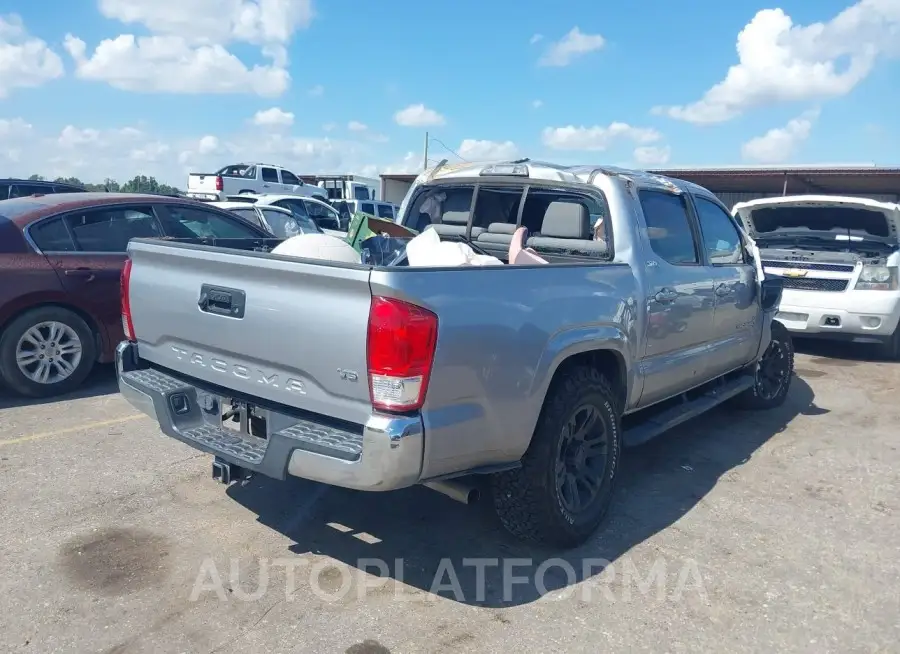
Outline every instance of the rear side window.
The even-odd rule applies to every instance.
[[[28,231],[29,235],[37,247],[44,253],[57,252],[70,252],[76,249],[69,232],[64,223],[62,218],[54,218],[32,225]]]
[[[375,212],[374,204],[368,203],[362,202],[364,203],[360,203],[360,211],[363,213],[374,216]]]
[[[262,168],[262,180],[266,182],[275,183],[279,183],[278,175],[277,171],[272,168]]]
[[[378,208],[378,217],[393,220],[394,216],[393,207],[387,204],[379,204],[377,210]]]
[[[0,184],[0,200],[8,199],[9,197],[10,188],[9,185],[4,184]]]
[[[65,217],[78,250],[89,252],[108,252],[125,253],[128,243],[132,238],[154,238],[162,236],[162,232],[150,206],[139,207],[96,209],[74,213]]]
[[[458,187],[434,186],[417,195],[414,204],[404,217],[404,225],[421,233],[429,224],[448,224],[463,225],[467,223],[472,200],[473,187]]]
[[[647,226],[649,242],[652,249],[659,257],[674,265],[697,264],[699,260],[685,200],[683,196],[661,191],[642,190],[638,194]]]

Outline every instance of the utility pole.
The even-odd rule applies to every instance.
[[[426,130],[425,136],[424,147],[424,153],[423,170],[427,170],[428,166],[428,152],[429,138],[429,134]]]

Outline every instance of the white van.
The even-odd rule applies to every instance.
[[[898,285],[898,266],[900,262],[900,205],[855,197],[805,195],[762,199],[739,203],[733,207],[733,214],[741,220],[760,252],[764,274],[783,276],[784,290],[777,319],[797,336],[812,336],[882,344],[885,357],[900,360],[900,289]]]

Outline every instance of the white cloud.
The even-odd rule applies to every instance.
[[[601,49],[605,44],[605,38],[598,34],[585,34],[576,26],[558,41],[550,45],[538,62],[540,66],[561,67],[568,66],[576,59],[597,50]]]
[[[536,100],[532,101],[532,106],[534,109],[538,109],[542,107],[544,103],[542,102],[544,101],[537,99],[539,100]]]
[[[325,90],[322,85],[316,85],[309,89],[308,94],[311,97],[323,97]]]
[[[333,122],[325,123],[322,127],[323,131],[330,132],[337,128],[337,124]]]
[[[0,119],[0,139],[7,140],[13,140],[25,137],[31,132],[32,128],[31,124],[19,118],[8,120]]]
[[[269,109],[256,112],[252,120],[253,124],[264,127],[287,127],[293,125],[295,117],[293,113],[284,111],[276,106]]]
[[[42,40],[29,35],[19,15],[12,14],[0,17],[0,98],[5,98],[16,88],[31,88],[40,86],[48,81],[62,77],[65,73],[61,58]]]
[[[896,0],[860,0],[830,20],[805,26],[793,24],[792,19],[781,9],[760,10],[738,35],[737,48],[739,63],[730,67],[724,79],[708,90],[699,101],[686,105],[655,108],[653,112],[697,124],[720,123],[731,119],[754,107],[815,99],[824,99],[845,95],[869,75],[879,58],[900,55],[900,3]]]
[[[402,160],[386,166],[383,170],[384,173],[405,174],[418,173],[423,170],[422,159],[422,154],[410,151],[406,153]]]
[[[356,132],[362,132],[367,130],[368,126],[358,121],[350,121],[347,126],[348,130]]]
[[[504,141],[502,142],[487,140],[464,139],[458,149],[457,152],[461,158],[471,161],[480,161],[502,159],[513,159],[517,157],[519,152],[517,146],[511,141]]]
[[[89,53],[85,41],[72,35],[66,35],[65,47],[74,60],[76,75],[82,79],[105,82],[116,88],[131,91],[191,94],[210,93],[251,93],[263,96],[279,96],[291,85],[286,47],[297,30],[307,27],[314,16],[310,0],[99,0],[100,14],[130,26],[139,25],[151,32],[147,37],[128,33],[101,40],[93,52]],[[247,66],[226,47],[231,43],[246,43],[257,46],[269,63]]]
[[[533,45],[541,41],[545,37],[541,34],[537,33],[530,38],[529,44]]]
[[[141,24],[154,33],[179,36],[197,44],[225,44],[236,41],[261,45],[286,44],[297,30],[308,27],[313,19],[312,0],[99,0],[99,11],[107,18],[117,20],[127,25]]]
[[[299,172],[321,170],[358,170],[375,162],[384,163],[383,147],[368,139],[363,140],[319,138],[293,134],[287,130],[263,131],[251,127],[228,134],[198,134],[191,138],[169,137],[147,125],[106,127],[68,125],[58,132],[29,126],[22,118],[10,118],[0,120],[0,168],[5,174],[20,177],[39,174],[49,178],[74,176],[88,182],[98,182],[108,177],[123,182],[137,175],[153,176],[162,182],[185,188],[188,171],[208,172],[239,161],[272,161]]]
[[[762,163],[776,164],[786,162],[795,154],[797,150],[810,136],[813,125],[819,114],[819,110],[811,110],[796,118],[791,120],[783,127],[771,129],[765,135],[754,138],[750,140],[742,146],[742,155],[744,159]]]
[[[409,127],[416,127],[439,126],[444,125],[446,121],[444,116],[420,103],[411,105],[395,113],[394,117],[395,121],[398,125]]]
[[[670,160],[671,154],[671,150],[670,146],[640,146],[635,149],[633,153],[634,161],[638,164],[644,166],[657,166],[666,164]]]
[[[217,153],[220,148],[220,143],[218,138],[212,135],[206,135],[199,140],[197,146],[197,151],[202,155]]]
[[[102,40],[91,56],[87,56],[86,44],[75,36],[66,35],[64,45],[76,64],[76,75],[81,79],[105,82],[116,88],[137,92],[161,92],[187,94],[218,93],[255,93],[262,96],[278,96],[288,88],[291,79],[286,69],[273,66],[255,66],[249,69],[235,56],[220,45],[190,46],[187,40],[179,36],[160,36],[138,37],[127,33],[114,38]]]
[[[564,127],[548,127],[543,130],[542,141],[545,146],[558,150],[605,151],[613,142],[625,140],[644,145],[658,141],[662,135],[654,129],[634,127],[625,123],[613,122],[608,126],[576,127],[571,125]]]

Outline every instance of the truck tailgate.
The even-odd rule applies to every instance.
[[[357,423],[364,422],[371,413],[366,354],[367,326],[371,298],[368,268],[311,263],[260,253],[133,239],[128,249],[132,264],[129,287],[132,320],[141,358],[173,371],[253,397]]]
[[[190,173],[188,179],[188,191],[197,192],[216,193],[216,174],[210,174]]]

